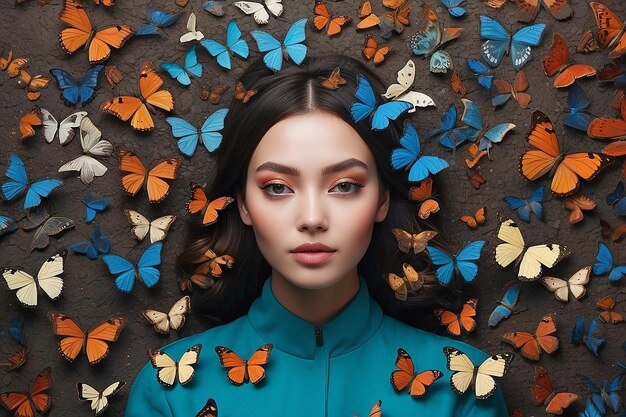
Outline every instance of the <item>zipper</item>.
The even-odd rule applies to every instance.
[[[320,347],[323,346],[323,335],[321,326],[315,326],[315,332],[316,346]]]

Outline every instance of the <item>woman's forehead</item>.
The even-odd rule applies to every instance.
[[[350,159],[355,159],[361,161],[370,169],[374,164],[374,158],[364,140],[353,127],[338,116],[327,112],[312,112],[288,117],[273,125],[263,137],[254,152],[250,164],[252,170],[269,161],[284,165],[305,169],[314,167],[320,170],[325,167]]]

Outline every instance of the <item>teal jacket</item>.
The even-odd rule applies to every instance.
[[[332,320],[320,327],[314,326],[287,310],[273,295],[269,278],[265,283],[260,297],[254,301],[247,315],[227,324],[187,337],[165,346],[162,350],[176,360],[189,348],[198,343],[202,344],[199,360],[195,367],[195,378],[186,385],[175,384],[171,389],[160,385],[156,378],[157,371],[149,362],[139,373],[130,391],[125,417],[195,417],[210,397],[216,400],[220,417],[263,417],[268,416],[339,417],[367,416],[376,401],[382,400],[382,417],[416,416],[433,417],[505,417],[509,416],[500,387],[489,399],[477,400],[471,387],[462,397],[452,391],[443,347],[449,345],[464,351],[477,365],[489,356],[465,343],[419,330],[383,314],[381,308],[369,294],[365,281],[361,277],[359,293]],[[215,351],[217,345],[227,346],[245,360],[255,351],[267,342],[273,344],[264,379],[257,384],[247,383],[238,386],[230,383]],[[412,356],[417,372],[430,369],[440,369],[444,375],[428,388],[424,397],[412,398],[407,391],[396,392],[390,382],[390,375],[396,368],[395,363],[399,346]]]

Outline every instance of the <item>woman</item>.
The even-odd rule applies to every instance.
[[[417,323],[423,315],[419,309],[402,309],[385,279],[389,272],[400,273],[404,261],[423,272],[424,286],[408,301],[428,312],[454,296],[454,289],[440,287],[429,271],[427,254],[401,253],[390,229],[399,228],[415,233],[427,229],[419,219],[415,203],[407,199],[409,185],[400,171],[394,171],[389,164],[390,151],[397,146],[402,125],[396,121],[383,131],[372,131],[368,117],[355,124],[350,112],[358,76],[363,75],[380,91],[380,81],[357,61],[339,55],[308,59],[300,66],[291,65],[274,74],[260,60],[250,66],[240,79],[246,89],[258,91],[247,103],[234,100],[227,115],[210,197],[233,196],[237,203],[220,211],[217,222],[205,228],[191,224],[186,251],[178,258],[183,273],[190,275],[196,265],[192,263],[209,249],[235,258],[233,268],[209,283],[201,308],[214,323],[224,324],[165,346],[162,350],[176,362],[193,346],[201,343],[193,379],[183,386],[177,380],[170,389],[157,383],[157,371],[149,362],[140,372],[130,393],[125,417],[213,415],[216,406],[220,416],[367,416],[376,402],[381,399],[383,416],[500,417],[509,415],[499,388],[488,399],[477,400],[471,388],[462,396],[452,391],[443,348],[451,345],[468,355],[478,365],[488,356],[467,344],[419,330],[389,315]],[[403,386],[401,371],[391,378],[397,359],[408,364],[411,357],[415,372],[431,371],[424,396],[411,396]],[[336,67],[347,83],[333,90],[321,85]],[[248,366],[237,358],[252,360]],[[195,353],[184,356],[194,362]]]

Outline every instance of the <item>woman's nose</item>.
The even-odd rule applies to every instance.
[[[300,194],[300,201],[298,217],[298,231],[313,230],[326,230],[328,227],[327,209],[324,207],[323,196],[313,190],[309,190]]]

